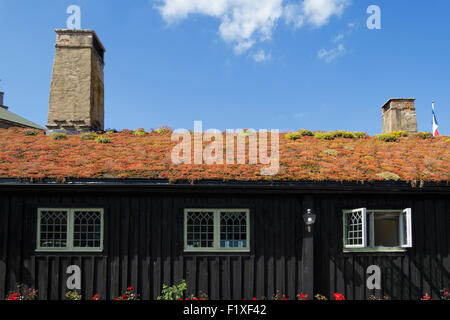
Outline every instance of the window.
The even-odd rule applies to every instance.
[[[103,251],[103,209],[38,209],[37,251]]]
[[[404,248],[412,247],[412,220],[411,209],[397,210],[369,210],[365,208],[350,210],[344,210],[343,221],[344,249],[350,250],[355,249],[363,249],[383,251],[387,251]]]
[[[184,229],[185,251],[197,252],[201,251],[218,252],[226,251],[235,252],[246,252],[250,251],[250,241],[249,237],[250,231],[250,225],[249,210],[245,209],[185,209],[184,215],[185,215]]]

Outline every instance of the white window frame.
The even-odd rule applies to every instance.
[[[244,252],[250,252],[250,209],[240,209],[242,208],[234,209],[227,208],[217,209],[196,209],[188,208],[184,210],[184,252],[238,252],[246,253]],[[214,230],[213,247],[209,248],[193,248],[187,246],[187,215],[191,212],[212,212],[214,217]],[[224,248],[220,247],[220,212],[246,212],[246,247],[238,248]]]
[[[37,216],[37,237],[36,252],[103,252],[104,228],[104,209],[100,208],[39,208]],[[66,247],[55,247],[51,248],[47,247],[41,247],[40,243],[41,219],[41,211],[63,211],[67,212],[67,231]],[[100,234],[100,247],[76,247],[73,245],[74,241],[74,213],[78,211],[92,211],[99,212],[101,217]]]
[[[405,249],[413,247],[412,234],[412,209],[410,208],[402,209],[383,210],[360,208],[362,209],[347,210],[343,210],[343,243],[344,251],[352,252],[353,251],[378,251],[382,252],[399,251],[405,251]],[[393,247],[377,247],[374,245],[375,241],[374,222],[374,213],[384,213],[382,212],[391,213],[395,213],[399,215],[399,228],[398,232],[399,240],[399,246]],[[347,236],[346,232],[347,214],[356,212],[363,212],[363,239],[364,245],[347,245]],[[404,233],[406,229],[406,236]]]
[[[363,248],[367,247],[367,223],[366,225],[367,217],[367,209],[365,208],[359,208],[361,209],[345,210],[344,209],[343,221],[344,243],[344,247],[347,248]],[[353,214],[356,213],[360,213],[362,216],[362,244],[358,245],[348,245],[347,242],[348,235],[346,234],[347,220],[347,215],[349,214]]]

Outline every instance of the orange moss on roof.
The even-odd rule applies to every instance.
[[[43,134],[32,136],[24,135],[24,129],[10,128],[12,129],[0,129],[0,178],[31,178],[35,179],[52,178],[113,178],[120,179],[131,178],[181,180],[195,181],[204,180],[245,181],[272,180],[283,181],[373,181],[396,179],[408,182],[418,180],[433,182],[450,182],[450,146],[445,137],[429,139],[410,137],[404,137],[393,143],[382,142],[372,137],[361,139],[348,139],[340,138],[330,141],[307,137],[294,141],[285,138],[284,134],[280,134],[280,169],[277,175],[269,177],[261,175],[260,169],[266,165],[205,165],[180,165],[172,164],[171,153],[176,143],[171,141],[171,135],[155,133],[139,136],[124,132],[108,134],[111,144],[103,144],[90,140],[82,140],[78,134],[62,140],[54,140]]]

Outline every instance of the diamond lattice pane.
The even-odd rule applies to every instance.
[[[247,216],[246,212],[220,212],[220,246],[223,248],[247,248]]]
[[[214,212],[187,212],[187,221],[186,225],[187,229],[187,246],[191,248],[212,248],[214,245]]]
[[[74,247],[79,248],[99,248],[101,245],[101,225],[102,221],[101,216],[101,212],[97,211],[74,211]]]
[[[67,221],[68,211],[41,211],[40,216],[40,247],[45,248],[63,248],[67,246]]]

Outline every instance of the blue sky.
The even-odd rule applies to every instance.
[[[381,132],[381,106],[389,97],[415,97],[420,131],[431,131],[431,102],[434,98],[441,134],[450,135],[450,64],[449,60],[450,0],[398,0],[375,1],[355,0],[257,0],[168,0],[160,1],[138,0],[129,1],[115,0],[0,0],[0,91],[6,91],[5,103],[11,111],[42,125],[46,123],[56,28],[65,28],[67,19],[66,8],[74,3],[82,9],[82,28],[95,30],[106,48],[105,85],[105,127],[118,129],[153,128],[163,125],[179,128],[193,129],[193,120],[202,120],[204,129],[211,128],[297,129],[328,130],[342,129],[377,133]],[[369,16],[366,12],[369,5],[377,5],[381,8],[382,30],[369,30],[365,24]]]

